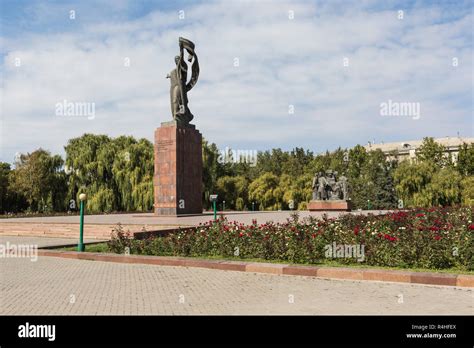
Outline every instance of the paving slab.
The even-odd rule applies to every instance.
[[[239,272],[214,269],[133,264],[68,259],[40,256],[36,262],[20,258],[0,259],[0,315],[84,315],[177,315],[246,314],[343,315],[357,314],[362,315],[435,315],[474,314],[474,292],[471,288],[349,280],[320,279],[311,277]]]

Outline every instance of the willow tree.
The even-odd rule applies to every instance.
[[[229,176],[223,176],[217,180],[216,186],[219,202],[225,201],[226,202],[225,206],[232,209],[242,210],[247,204],[248,192],[248,183],[246,178],[242,176],[237,176],[233,177]],[[237,204],[238,199],[240,203]]]
[[[72,199],[76,198],[79,193],[84,192],[88,194],[87,209],[92,212],[131,211],[147,211],[153,208],[153,145],[146,139],[137,140],[129,136],[123,136],[113,139],[103,135],[85,134],[78,138],[71,139],[65,148],[66,154],[66,167],[69,174],[69,193]]]
[[[260,210],[276,210],[280,207],[283,200],[283,191],[279,187],[279,177],[272,173],[267,172],[262,175],[253,181],[249,186],[249,198],[250,202],[256,201],[258,205]]]

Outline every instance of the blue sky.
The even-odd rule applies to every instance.
[[[205,138],[223,148],[261,150],[279,147],[288,150],[298,146],[317,152],[368,143],[411,140],[429,136],[473,136],[473,22],[472,1],[248,1],[238,0],[210,1],[27,1],[1,1],[0,24],[1,83],[0,161],[12,162],[16,153],[30,152],[40,147],[62,154],[67,140],[87,132],[115,136],[124,134],[153,139],[153,130],[171,117],[169,107],[169,80],[164,78],[173,67],[173,58],[178,52],[177,38],[181,36],[194,40],[201,67],[200,80],[189,94],[190,108],[195,116],[194,122]],[[55,113],[56,104],[63,101],[95,103],[95,117],[58,117]],[[381,104],[390,101],[398,103],[418,103],[421,117],[381,115]],[[70,19],[70,10],[75,10],[75,19]],[[179,11],[184,11],[184,18],[179,18]]]

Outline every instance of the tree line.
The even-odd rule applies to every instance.
[[[203,140],[203,204],[206,209],[210,208],[209,195],[217,193],[219,198],[219,209],[225,209],[248,210],[267,210],[304,209],[312,196],[312,179],[315,174],[330,169],[348,177],[352,202],[356,209],[382,209],[458,205],[474,205],[474,144],[462,144],[456,161],[446,154],[446,149],[431,138],[425,138],[422,145],[417,150],[415,160],[398,163],[396,152],[392,153],[389,161],[381,150],[368,151],[362,146],[318,154],[298,147],[290,151],[275,149],[258,152],[254,160],[232,158],[232,150],[224,157],[215,144]],[[153,211],[153,145],[149,140],[123,136],[113,138],[103,135],[85,134],[81,137],[70,139],[65,147],[65,159],[41,148],[18,156],[13,165],[0,162],[0,213],[44,213],[76,211],[79,193],[88,193],[87,210],[92,213]]]

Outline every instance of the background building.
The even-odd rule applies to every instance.
[[[415,158],[417,149],[421,146],[423,140],[414,140],[408,141],[376,144],[369,142],[365,147],[367,151],[373,151],[371,150],[381,149],[387,157],[387,159],[392,160],[396,159],[400,162],[406,159],[410,159],[411,160]],[[453,137],[435,138],[434,141],[444,146],[446,156],[451,156],[453,162],[457,162],[458,155],[460,146],[464,143],[471,144],[469,143],[474,143],[474,138],[460,137]]]

